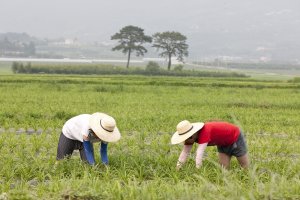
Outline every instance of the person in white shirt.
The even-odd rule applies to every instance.
[[[82,160],[89,163],[90,165],[94,165],[95,163],[93,143],[97,142],[101,142],[100,153],[101,159],[103,164],[108,164],[107,147],[109,142],[117,142],[121,137],[119,130],[116,126],[116,122],[113,117],[103,113],[95,113],[93,114],[81,114],[70,119],[64,124],[59,140],[58,144],[56,160],[58,161],[71,156],[74,150],[79,150],[81,159]]]

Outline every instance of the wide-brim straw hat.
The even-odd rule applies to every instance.
[[[93,131],[102,141],[109,142],[117,142],[121,137],[120,131],[119,130],[116,125],[116,122],[114,118],[106,114],[97,112],[97,113],[92,114],[89,122],[90,126]]]
[[[171,139],[171,144],[178,144],[184,141],[190,137],[198,131],[204,126],[204,123],[200,122],[195,123],[191,123],[187,120],[184,120],[177,124],[177,130],[173,135]]]

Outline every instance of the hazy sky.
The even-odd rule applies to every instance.
[[[300,45],[299,34],[300,36],[300,0],[146,0],[51,0],[0,0],[0,32],[25,32],[33,36],[50,38],[63,37],[76,37],[82,40],[97,41],[110,41],[110,36],[126,25],[134,25],[145,29],[145,33],[151,35],[156,32],[171,31],[178,31],[189,37],[188,40],[193,47],[208,45],[204,43],[214,44],[223,43],[225,48],[229,45],[245,45],[247,40],[252,41],[257,40],[259,44],[266,45],[276,43],[293,44]]]
[[[300,0],[183,0],[87,0],[0,0],[0,32],[26,32],[32,35],[47,37],[70,36],[76,36],[76,34],[101,40],[106,40],[100,36],[110,35],[117,31],[122,27],[129,24],[139,26],[143,28],[150,34],[157,31],[174,30],[186,33],[196,31],[208,32],[218,30],[228,31],[238,28],[256,28],[250,26],[269,26],[261,21],[276,19],[272,26],[277,26],[274,30],[282,28],[291,28],[286,23],[297,25],[299,30],[300,20]]]

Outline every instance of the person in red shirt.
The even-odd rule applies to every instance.
[[[186,120],[180,122],[177,126],[177,131],[173,135],[171,139],[171,144],[178,144],[184,141],[184,147],[178,159],[176,168],[178,170],[182,167],[186,160],[191,150],[194,143],[198,143],[199,145],[196,151],[196,167],[200,168],[205,150],[207,146],[217,146],[219,154],[219,162],[224,168],[228,169],[230,165],[230,161],[232,156],[236,157],[241,167],[245,168],[249,168],[249,159],[248,157],[246,143],[243,135],[239,128],[235,125],[227,122],[217,121],[208,122],[204,123],[200,122],[196,123],[191,123]]]

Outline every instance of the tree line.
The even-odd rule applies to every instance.
[[[111,40],[118,40],[118,45],[111,49],[114,51],[121,51],[125,54],[127,54],[127,63],[126,67],[129,68],[129,66],[131,55],[135,50],[137,56],[143,56],[148,50],[142,45],[146,43],[152,43],[153,41],[152,47],[155,47],[159,52],[160,50],[159,56],[168,58],[168,71],[171,67],[171,57],[176,56],[178,61],[183,61],[184,57],[188,55],[188,44],[186,44],[187,37],[178,32],[170,31],[165,32],[161,32],[155,33],[152,37],[144,34],[144,29],[136,26],[129,25],[124,27],[118,32],[111,36]]]
[[[161,69],[157,62],[150,61],[147,65],[145,69],[139,68],[140,67],[127,69],[123,67],[113,65],[103,64],[57,64],[59,65],[50,64],[28,63],[24,64],[21,62],[13,62],[12,67],[13,73],[18,74],[68,74],[91,75],[141,75],[164,76],[183,76],[206,77],[247,77],[246,75],[233,72],[229,73],[227,72],[214,72],[191,70],[183,70],[183,65],[176,65],[173,70],[169,70]]]

